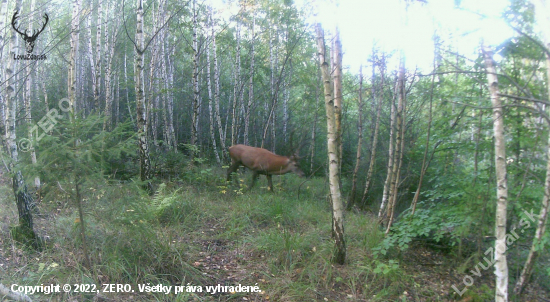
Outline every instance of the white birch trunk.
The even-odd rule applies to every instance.
[[[487,72],[487,76],[493,110],[493,121],[495,160],[497,198],[495,236],[496,236],[495,245],[495,273],[496,279],[495,283],[496,287],[495,301],[498,302],[508,301],[508,270],[506,254],[507,247],[506,244],[506,228],[508,195],[507,184],[506,151],[504,132],[504,118],[502,105],[499,96],[498,80],[492,57],[493,53],[491,49],[482,45],[484,59]]]
[[[376,159],[376,152],[377,148],[380,124],[380,118],[382,103],[384,96],[385,69],[385,61],[384,54],[382,54],[381,62],[379,62],[380,76],[380,81],[379,92],[377,95],[375,92],[374,83],[372,83],[373,87],[373,95],[377,102],[375,123],[373,137],[372,135],[371,153],[364,191],[362,196],[361,203],[364,205],[368,196],[368,193],[372,179],[372,175],[374,170],[374,166]],[[372,77],[374,82],[375,74],[374,69],[375,65],[373,65],[373,73]]]
[[[193,51],[193,100],[192,110],[193,108],[192,121],[191,145],[197,148],[198,132],[198,128],[197,130],[199,115],[199,84],[198,86],[199,68],[198,66],[199,54],[197,36],[198,27],[197,18],[196,4],[196,0],[193,0],[193,5],[192,9],[193,15],[193,39],[192,43]],[[191,158],[193,159],[195,155],[193,150]]]
[[[240,47],[240,28],[241,26],[240,21],[237,21],[237,31],[236,35],[237,43],[235,59],[234,87],[233,92],[232,115],[231,138],[231,145],[235,145],[237,141],[238,132],[237,125],[238,120],[237,113],[237,108],[239,103],[238,101],[240,98]]]
[[[131,111],[129,100],[128,78],[127,69],[127,55],[125,52],[124,59],[124,71],[125,87],[126,101],[128,109],[128,113],[133,124],[134,123],[135,123],[133,116],[132,109]]]
[[[218,63],[217,50],[216,41],[216,37],[213,18],[213,11],[211,10],[210,18],[212,35],[212,46],[214,65],[214,80],[215,84],[214,91],[214,104],[215,114],[220,140],[221,153],[220,154],[220,159],[223,163],[225,156],[226,148],[225,143],[226,139],[225,132],[222,126],[222,123],[220,115],[220,75]]]
[[[89,13],[88,18],[87,16],[88,38],[88,52],[87,54],[89,58],[91,72],[92,80],[92,84],[93,102],[95,102],[95,98],[97,90],[97,86],[96,69],[94,54],[92,39],[92,23],[91,21],[92,17],[92,13]],[[92,5],[91,3],[90,6]]]
[[[390,100],[390,129],[389,144],[388,157],[387,172],[387,176],[384,184],[382,200],[380,206],[378,217],[380,221],[383,217],[383,212],[385,208],[387,202],[392,179],[393,177],[394,153],[394,146],[395,144],[394,139],[395,121],[395,117],[396,113],[394,99]]]
[[[211,69],[210,50],[210,46],[206,51],[206,56],[207,68],[206,72],[207,82],[208,98],[209,120],[209,127],[213,150],[217,161],[218,165],[221,165],[221,160],[218,152],[214,127],[214,123],[213,98],[212,88],[211,81]],[[209,22],[209,26],[213,26],[211,22]],[[211,32],[213,37],[213,29]]]
[[[340,182],[338,150],[338,134],[336,124],[335,107],[332,87],[330,79],[329,65],[326,60],[326,53],[324,39],[324,33],[320,23],[318,23],[316,28],[317,36],[317,41],[318,55],[320,63],[324,85],[326,114],[327,118],[327,140],[329,163],[329,183],[333,214],[332,234],[335,241],[335,254],[333,260],[337,263],[344,264],[346,255],[346,248],[344,235],[343,212],[343,206],[340,188]],[[336,68],[341,67],[341,54],[336,55],[340,58],[337,62]],[[335,39],[339,40],[339,35],[335,35]]]
[[[7,11],[7,0],[1,0],[0,5],[0,29],[5,28],[5,23]],[[4,128],[6,121],[5,105],[5,101],[4,97],[2,93],[0,93],[0,124],[1,122],[0,128]],[[8,32],[2,30],[0,33],[0,61],[3,62],[4,56],[4,51],[5,39],[4,34]],[[4,68],[0,68],[0,83],[3,83]]]
[[[174,57],[175,52],[175,48],[173,48],[172,52],[168,60],[169,72],[168,79],[169,87],[168,108],[168,113],[169,133],[171,137],[171,141],[175,152],[177,152],[177,148],[178,144],[176,138],[174,126],[173,110],[174,106],[174,97],[173,93],[174,73],[173,60],[169,59]]]
[[[68,76],[68,92],[70,109],[73,115],[75,114],[76,102],[76,82],[77,78],[76,73],[76,60],[77,56],[79,35],[80,9],[80,0],[72,0],[72,16],[71,27],[70,50],[70,56]]]
[[[363,78],[362,65],[360,66],[359,79],[358,104],[358,119],[357,123],[358,139],[356,153],[356,161],[354,170],[352,176],[352,187],[348,199],[348,203],[347,208],[349,209],[353,205],[355,198],[356,189],[357,183],[357,175],[359,170],[361,158],[361,154],[363,135],[363,120],[362,116],[363,112],[363,96],[362,98],[363,90]]]
[[[95,64],[96,64],[95,71],[95,90],[93,91],[94,97],[94,102],[93,109],[98,113],[100,112],[99,95],[100,95],[101,83],[100,79],[101,73],[102,63],[101,65],[102,59],[102,46],[101,42],[102,36],[102,21],[103,23],[102,16],[103,13],[102,8],[102,0],[98,0],[97,11],[96,43],[96,47],[95,51],[96,55]]]
[[[249,131],[251,108],[253,103],[254,95],[254,84],[253,80],[254,76],[254,61],[255,51],[254,47],[255,41],[255,15],[253,14],[252,26],[251,33],[251,50],[250,54],[251,58],[250,68],[249,91],[249,98],[246,110],[244,134],[244,144],[249,146]]]
[[[137,135],[139,147],[140,161],[140,176],[142,181],[147,181],[150,177],[150,162],[147,133],[146,104],[144,93],[144,74],[143,69],[144,65],[143,58],[144,49],[143,26],[143,9],[142,0],[137,0],[136,33],[136,37],[134,69],[135,91],[136,95],[137,129]]]
[[[104,52],[107,56],[106,62],[105,85],[105,109],[104,113],[105,117],[103,128],[103,130],[110,130],[112,123],[112,106],[113,102],[112,91],[112,67],[114,54],[115,44],[115,35],[113,35],[111,41],[107,40],[105,42],[106,47],[107,45],[108,52]],[[117,27],[116,21],[114,25],[115,31]]]
[[[406,112],[405,77],[405,61],[404,52],[401,51],[400,65],[398,75],[398,105],[396,115],[396,130],[395,155],[394,166],[393,164],[392,180],[390,183],[390,191],[388,202],[388,222],[386,230],[386,235],[388,234],[393,222],[395,207],[397,200],[402,162],[404,150],[404,139],[406,123]]]
[[[342,150],[343,146],[342,141],[342,127],[341,123],[342,119],[342,66],[337,63],[342,61],[342,46],[339,39],[339,28],[336,26],[333,41],[333,51],[331,52],[332,56],[333,67],[334,95],[335,130],[337,134],[338,167],[341,169],[342,161]]]
[[[13,76],[16,68],[16,61],[8,58],[5,75],[6,79],[5,114],[6,124],[0,127],[2,137],[5,144],[5,148],[11,159],[8,163],[8,171],[13,174],[12,181],[12,186],[18,211],[19,225],[20,231],[29,238],[37,239],[33,229],[33,218],[31,212],[31,208],[34,202],[30,194],[28,194],[26,185],[21,171],[15,170],[18,162],[18,149],[16,131],[17,105],[16,88],[17,79]],[[13,30],[9,40],[8,57],[12,58],[20,48],[17,44],[17,34]],[[21,6],[21,0],[16,0],[15,9],[17,12]]]

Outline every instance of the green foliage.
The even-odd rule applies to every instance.
[[[43,136],[36,144],[37,150],[40,154],[36,165],[27,165],[26,171],[31,174],[38,173],[45,182],[50,183],[60,182],[65,183],[72,181],[74,176],[87,179],[100,179],[107,176],[107,172],[112,171],[113,175],[117,172],[109,163],[116,163],[120,167],[122,163],[130,163],[129,159],[135,155],[136,143],[131,126],[127,123],[123,123],[110,132],[102,131],[103,118],[92,115],[84,119],[77,117],[71,123],[68,118],[59,121],[55,126],[52,133]],[[74,173],[65,173],[70,170]]]
[[[451,246],[457,245],[461,233],[458,233],[458,227],[466,224],[467,217],[448,207],[439,207],[435,206],[427,209],[418,209],[415,214],[405,213],[400,216],[400,220],[393,224],[391,232],[378,246],[373,249],[375,256],[383,255],[387,255],[389,250],[393,248],[403,251],[408,249],[412,240],[416,238],[428,238],[438,242],[444,241]]]
[[[397,261],[395,260],[389,260],[388,264],[376,260],[375,262],[376,266],[373,271],[376,274],[380,274],[387,275],[394,272],[398,270],[399,266]]]
[[[157,190],[152,199],[151,206],[154,213],[160,223],[170,225],[182,224],[187,225],[197,223],[201,216],[199,210],[199,204],[195,201],[184,197],[181,193],[181,188],[174,190],[168,189],[165,183],[162,183]]]

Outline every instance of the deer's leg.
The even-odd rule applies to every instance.
[[[232,165],[228,168],[227,173],[227,181],[231,181],[231,177],[232,173],[236,172],[240,165],[240,163],[238,162],[232,162]]]
[[[254,186],[256,182],[259,177],[259,173],[255,171],[253,171],[252,182],[250,187],[249,190],[253,190],[252,189]]]
[[[272,176],[273,175],[267,174],[266,173],[266,177],[268,181],[268,190],[272,192],[273,192]]]

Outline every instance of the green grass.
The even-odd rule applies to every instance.
[[[159,293],[100,293],[112,301],[229,301],[246,299],[261,301],[408,301],[405,292],[418,289],[417,279],[396,260],[388,258],[374,258],[372,250],[385,238],[377,225],[375,217],[363,213],[347,212],[345,219],[347,250],[347,265],[332,264],[333,242],[331,238],[331,208],[326,195],[328,188],[324,179],[301,179],[293,175],[274,177],[275,193],[267,192],[265,177],[260,179],[257,187],[243,193],[237,186],[225,184],[223,169],[199,167],[185,172],[181,180],[156,184],[156,193],[151,196],[145,194],[136,183],[107,183],[91,182],[84,185],[85,217],[89,250],[93,266],[87,269],[84,264],[77,212],[72,202],[59,190],[53,188],[39,206],[42,217],[37,219],[36,229],[41,236],[50,236],[47,248],[40,253],[20,249],[9,237],[8,226],[16,223],[16,210],[11,198],[1,197],[0,204],[1,256],[17,260],[0,267],[0,271],[5,275],[0,282],[7,284],[17,283],[22,285],[87,283],[94,284],[130,284],[137,290],[137,284],[144,283],[170,285],[258,285],[263,292],[259,294],[241,293],[214,295],[206,293],[183,293],[176,296]],[[56,296],[62,300],[77,299],[81,301],[94,300],[93,294],[72,293]],[[422,294],[434,301],[445,301],[438,291],[424,288]],[[9,187],[0,185],[1,196],[11,196]],[[48,301],[53,296],[33,295],[35,301]],[[250,173],[238,176],[246,183],[250,183]]]

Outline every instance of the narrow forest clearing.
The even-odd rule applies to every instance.
[[[30,295],[33,301],[487,301],[493,297],[493,270],[484,271],[462,298],[453,291],[452,284],[462,291],[462,274],[458,272],[460,264],[467,260],[456,258],[456,248],[444,251],[419,241],[402,253],[393,252],[387,257],[374,257],[373,250],[383,239],[383,232],[378,229],[375,218],[371,214],[346,212],[346,232],[348,259],[345,266],[332,264],[330,258],[332,247],[330,206],[326,198],[326,184],[320,177],[306,182],[293,175],[275,178],[276,194],[268,193],[264,178],[254,190],[242,194],[233,187],[225,187],[221,176],[205,176],[199,172],[194,175],[194,184],[184,186],[180,183],[160,184],[152,197],[141,193],[134,183],[87,186],[85,217],[88,229],[88,242],[93,269],[85,269],[78,232],[78,217],[73,204],[67,200],[60,188],[51,188],[39,205],[35,223],[37,233],[48,238],[44,252],[25,251],[10,239],[9,226],[17,223],[17,212],[6,180],[1,185],[0,216],[0,271],[3,285],[72,284],[129,284],[135,293],[119,293]],[[175,295],[173,287],[170,293],[139,293],[138,284],[185,286],[186,292]],[[258,286],[262,293],[226,292],[213,294],[206,291],[206,286],[239,286]],[[531,283],[521,301],[542,301],[549,296],[538,283]],[[246,174],[240,178],[248,183],[251,174]],[[214,182],[220,187],[207,187]]]

